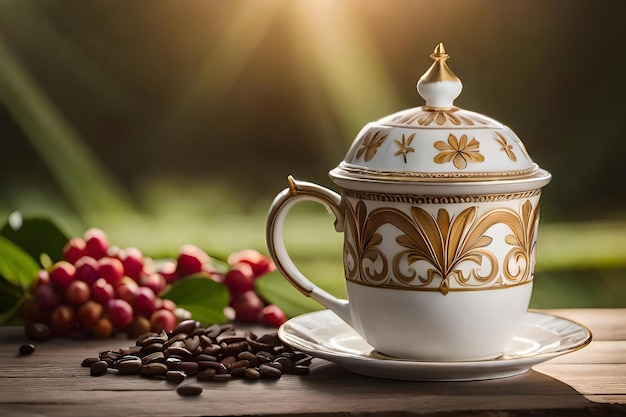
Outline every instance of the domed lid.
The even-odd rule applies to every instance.
[[[401,111],[382,118],[363,127],[355,139],[344,160],[329,174],[337,182],[364,180],[379,182],[399,182],[440,183],[511,181],[542,182],[533,186],[542,186],[548,183],[551,175],[538,167],[532,160],[521,141],[511,129],[492,118],[454,106],[454,101],[460,93],[463,86],[459,78],[451,71],[446,62],[449,57],[441,42],[430,56],[435,61],[417,82],[417,90],[425,101],[425,105]]]

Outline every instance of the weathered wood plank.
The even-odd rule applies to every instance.
[[[74,341],[54,339],[44,343],[36,343],[37,351],[31,356],[17,357],[17,348],[25,341],[19,329],[0,328],[0,416],[40,415],[53,416],[77,416],[144,415],[159,416],[198,415],[331,416],[349,415],[387,416],[432,415],[443,416],[457,412],[470,416],[493,416],[546,415],[553,411],[555,415],[626,415],[626,340],[620,338],[626,326],[626,321],[618,322],[613,315],[622,318],[625,310],[589,310],[589,321],[584,310],[562,310],[554,313],[586,323],[600,336],[587,348],[537,366],[522,376],[498,380],[455,383],[427,383],[386,380],[355,375],[338,366],[319,359],[313,361],[310,375],[300,377],[287,375],[278,380],[249,382],[244,380],[234,380],[227,383],[203,382],[205,390],[198,398],[184,398],[175,393],[175,387],[164,381],[111,374],[90,378],[88,369],[79,366],[83,358],[96,355],[101,350],[116,349],[133,343],[127,339]],[[610,340],[612,330],[618,339]]]
[[[611,394],[626,395],[626,364],[552,364],[548,363],[533,367],[535,371],[543,373],[564,383],[570,386],[580,393],[585,395],[590,394],[598,395]]]
[[[578,363],[581,364],[622,364],[626,363],[626,341],[594,341],[583,349],[552,359],[547,363],[554,364]]]
[[[592,331],[594,340],[626,340],[626,309],[555,309],[551,310],[540,310],[543,312],[563,317],[580,323],[586,326]]]

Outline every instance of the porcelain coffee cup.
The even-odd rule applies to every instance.
[[[427,105],[401,111],[366,125],[357,136],[342,162],[330,172],[331,179],[342,190],[340,194],[318,185],[289,178],[289,186],[274,198],[267,221],[267,245],[278,269],[293,286],[339,316],[379,353],[393,357],[427,361],[461,361],[497,358],[512,339],[527,312],[533,285],[541,188],[550,182],[551,175],[532,161],[520,139],[508,127],[488,117],[456,107],[452,103],[461,90],[461,83],[444,63],[448,56],[440,43],[431,56],[436,62],[418,81],[418,89]],[[339,299],[320,288],[299,271],[289,256],[283,237],[284,222],[291,208],[301,201],[314,201],[325,206],[334,214],[336,231],[343,233],[343,261],[347,300]]]

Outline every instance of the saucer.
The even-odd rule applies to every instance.
[[[560,317],[539,312],[529,311],[513,339],[500,357],[489,360],[454,362],[431,362],[393,358],[378,353],[351,328],[330,310],[321,310],[292,318],[282,325],[278,333],[281,340],[295,349],[335,363],[355,373],[369,376],[392,379],[414,381],[463,381],[502,378],[522,374],[535,365],[564,354],[570,353],[582,348],[591,342],[592,336],[590,330],[582,325]]]

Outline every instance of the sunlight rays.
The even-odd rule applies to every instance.
[[[380,54],[372,45],[370,36],[350,8],[349,3],[325,0],[311,1],[299,0],[292,2],[295,35],[302,43],[302,47],[313,54],[307,58],[307,64],[313,66],[323,85],[324,91],[329,97],[333,112],[339,120],[342,135],[349,142],[364,124],[383,116],[401,107],[401,102]]]
[[[194,77],[189,80],[172,103],[165,119],[155,124],[155,134],[181,136],[181,130],[185,129],[187,119],[196,112],[198,103],[208,99],[214,108],[224,100],[246,68],[247,64],[270,28],[278,14],[283,8],[284,0],[268,0],[266,1],[233,3],[235,9],[231,13],[235,18],[224,25],[224,31],[220,35],[220,39],[207,39],[207,49],[203,64]]]

